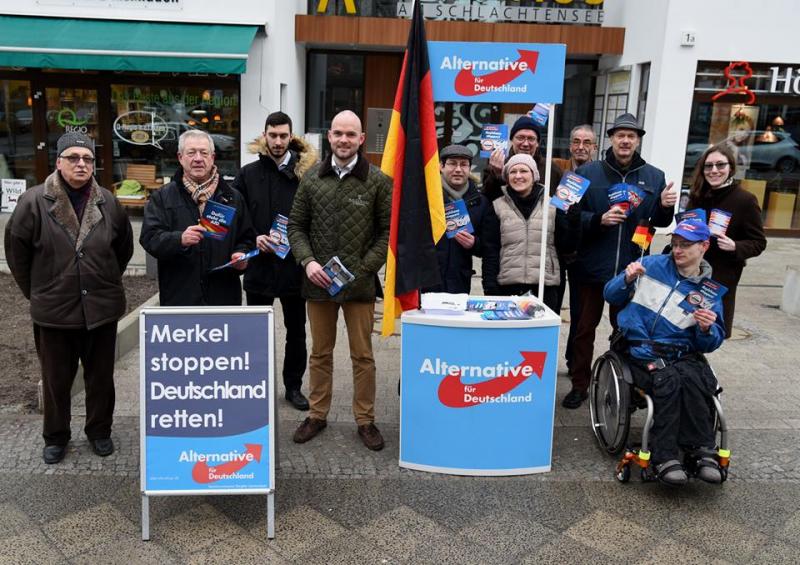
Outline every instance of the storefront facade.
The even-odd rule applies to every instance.
[[[668,178],[689,188],[697,160],[709,145],[724,141],[734,145],[738,154],[737,176],[745,189],[753,192],[760,204],[765,227],[769,236],[800,236],[800,94],[799,63],[787,38],[793,36],[795,26],[790,16],[796,7],[794,0],[774,0],[767,11],[746,0],[737,1],[711,0],[700,3],[687,0],[646,3],[607,0],[605,4],[605,24],[626,27],[625,52],[620,56],[602,57],[599,66],[599,73],[625,73],[631,77],[628,92],[628,111],[637,112],[636,98],[645,82],[649,93],[644,116],[640,111],[639,118],[646,131],[642,148],[645,158],[664,170]]]

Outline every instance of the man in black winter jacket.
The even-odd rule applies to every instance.
[[[245,198],[257,236],[256,243],[261,253],[250,261],[243,280],[248,305],[273,305],[275,298],[280,298],[286,335],[283,379],[286,391],[284,396],[297,410],[309,410],[308,400],[301,392],[302,379],[307,363],[306,334],[306,306],[300,292],[303,270],[296,262],[291,250],[283,259],[276,252],[276,246],[270,236],[277,240],[282,235],[271,228],[280,214],[288,219],[300,179],[316,160],[316,152],[299,138],[292,135],[292,120],[284,112],[274,112],[267,117],[263,135],[250,144],[250,151],[258,154],[258,160],[243,167],[232,184]]]
[[[653,226],[668,226],[671,222],[678,193],[672,189],[673,183],[666,184],[664,172],[646,163],[637,151],[641,138],[645,133],[632,114],[623,114],[616,119],[612,127],[607,130],[611,145],[603,159],[591,162],[578,168],[575,173],[589,179],[591,184],[580,203],[581,211],[582,236],[577,258],[569,267],[569,277],[576,282],[579,305],[579,316],[572,312],[571,323],[574,327],[571,358],[568,362],[572,388],[561,404],[570,409],[578,408],[586,397],[591,374],[595,333],[601,319],[604,305],[603,290],[605,284],[639,256],[640,250],[631,240],[635,229],[641,220]],[[617,308],[611,307],[610,314],[612,326],[616,327]],[[624,197],[624,201],[612,203],[609,196],[613,194]]]
[[[239,306],[242,302],[240,274],[246,267],[246,262],[240,262],[231,267],[215,271],[211,269],[240,258],[255,246],[255,236],[242,195],[223,180],[214,163],[214,142],[209,134],[201,130],[189,130],[180,136],[178,154],[181,167],[170,183],[153,194],[145,207],[140,242],[144,249],[158,260],[159,299],[162,306]],[[210,201],[234,208],[235,212],[224,240],[204,236],[206,229],[198,223]]]

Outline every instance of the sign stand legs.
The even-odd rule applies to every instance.
[[[267,494],[267,535],[268,539],[275,539],[275,510],[274,495],[274,491]]]
[[[142,541],[149,541],[150,539],[149,499],[147,495],[142,494]]]

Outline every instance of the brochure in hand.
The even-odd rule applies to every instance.
[[[458,233],[464,231],[468,233],[474,233],[474,231],[466,205],[463,199],[457,200],[445,203],[446,236],[451,239]]]
[[[550,204],[561,210],[566,211],[570,208],[570,206],[579,202],[587,190],[590,184],[589,180],[572,172],[566,172],[562,177],[561,182],[556,189],[555,194],[550,200]]]
[[[343,265],[338,256],[333,256],[323,267],[325,272],[331,280],[331,284],[326,288],[331,296],[335,295],[347,284],[355,278],[353,274]]]
[[[504,124],[485,124],[482,129],[480,143],[480,158],[488,158],[498,148],[503,150],[506,156],[508,155],[508,139],[509,135],[508,126]]]
[[[677,305],[687,313],[691,313],[698,309],[709,309],[716,303],[721,300],[728,289],[721,284],[709,278],[704,278],[700,284],[700,288],[689,292],[684,299]]]
[[[248,260],[254,257],[260,253],[259,249],[255,248],[237,259],[229,262],[209,270],[212,272],[220,270]]]
[[[625,212],[626,216],[630,215],[631,211],[639,206],[644,199],[644,195],[641,189],[634,185],[623,183],[619,183],[609,187],[608,194],[610,207],[617,206]]]
[[[710,216],[708,223],[709,229],[712,235],[717,237],[725,235],[731,220],[732,214],[726,211],[718,209],[711,209]]]
[[[205,204],[204,210],[199,222],[201,226],[205,228],[204,237],[219,240],[224,240],[228,233],[232,224],[236,212],[235,208],[220,203],[209,199]]]
[[[700,208],[696,209],[689,210],[675,214],[675,220],[676,224],[684,220],[695,220],[702,221],[702,223],[707,223],[706,213],[704,209]]]
[[[288,255],[290,248],[287,232],[288,222],[288,218],[282,214],[278,214],[272,224],[268,238],[268,246],[273,249],[276,256],[283,259]]]
[[[543,128],[546,126],[549,116],[550,104],[536,103],[534,107],[529,113],[531,118],[538,126]]]

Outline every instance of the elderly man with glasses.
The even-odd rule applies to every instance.
[[[564,171],[574,171],[579,167],[593,160],[597,149],[597,144],[596,137],[591,125],[587,124],[583,124],[574,127],[570,133],[569,159],[553,158],[553,162]]]
[[[6,227],[4,244],[8,265],[24,296],[29,300],[35,340],[42,371],[44,414],[43,436],[45,444],[43,455],[45,464],[56,464],[64,458],[70,437],[71,389],[79,361],[83,364],[86,395],[86,421],[84,429],[93,451],[100,456],[109,456],[114,450],[111,433],[115,396],[113,377],[117,322],[125,311],[125,296],[121,278],[133,251],[132,229],[125,211],[111,192],[99,186],[94,178],[95,148],[91,138],[71,131],[58,139],[56,169],[41,185],[28,189],[21,197]]]

